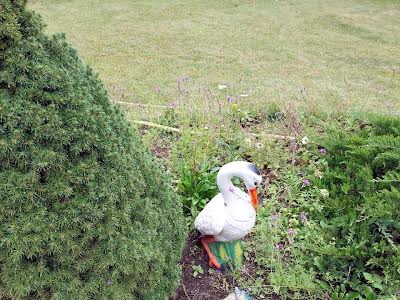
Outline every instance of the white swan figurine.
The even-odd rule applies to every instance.
[[[201,242],[209,257],[209,267],[215,266],[219,270],[220,264],[209,248],[209,243],[239,240],[248,234],[254,226],[256,217],[256,210],[258,205],[258,201],[256,187],[262,181],[261,173],[255,165],[244,161],[236,161],[224,165],[217,174],[217,183],[220,193],[215,196],[204,208],[195,219],[195,227],[202,235]],[[248,194],[233,185],[231,179],[233,177],[240,177],[244,182],[248,191]]]

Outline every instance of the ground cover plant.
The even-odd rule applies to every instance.
[[[271,141],[271,136],[263,137],[259,133],[256,141],[248,141],[248,146],[232,145],[238,157],[248,159],[262,166],[268,160],[263,172],[266,179],[265,201],[258,214],[258,223],[252,236],[247,242],[247,266],[233,278],[229,278],[232,288],[235,284],[250,289],[255,296],[262,298],[278,295],[283,299],[397,299],[399,291],[399,222],[398,179],[399,173],[398,144],[399,119],[397,115],[365,116],[340,115],[330,120],[325,118],[309,118],[302,120],[288,111],[280,113],[287,116],[274,126],[292,127],[290,132],[298,139]],[[199,169],[193,168],[193,172],[199,171],[198,181],[191,181],[191,188],[195,190],[210,185],[209,176],[213,176],[215,167],[206,168],[202,162]],[[203,205],[186,194],[189,189],[183,189],[183,197],[199,210]],[[226,160],[224,148],[220,148],[219,152],[213,154],[222,161]],[[181,172],[177,169],[177,180],[187,181],[187,172]],[[193,157],[193,152],[185,157],[189,166]],[[309,127],[308,137],[300,125]],[[186,267],[198,267],[198,261]],[[264,113],[266,122],[272,121]],[[178,153],[184,153],[185,145]],[[240,131],[243,136],[245,140],[246,132]],[[187,211],[191,221],[193,215]],[[270,154],[267,160],[266,153]]]
[[[368,295],[393,295],[397,293],[400,285],[400,214],[399,187],[400,166],[399,154],[400,118],[396,116],[375,116],[366,120],[352,130],[342,130],[331,133],[322,141],[326,149],[327,168],[322,170],[324,174],[321,179],[315,177],[311,180],[316,183],[319,188],[329,190],[329,195],[322,200],[323,210],[314,216],[324,224],[320,236],[324,238],[320,242],[327,244],[318,258],[317,268],[320,273],[329,271],[330,275],[321,277],[329,283],[336,282],[342,282],[342,289],[352,289]],[[328,240],[335,241],[329,245]]]
[[[39,16],[27,10],[24,1],[1,0],[0,5],[0,271],[0,299],[156,299],[165,299],[175,290],[180,278],[179,262],[185,236],[185,225],[180,201],[163,169],[145,148],[138,133],[130,124],[119,108],[112,105],[101,82],[91,68],[84,65],[77,53],[66,41],[63,35],[46,36]]]
[[[161,160],[181,197],[187,219],[187,227],[191,231],[193,218],[216,191],[213,181],[218,168],[231,160],[244,159],[254,162],[262,170],[265,181],[260,192],[264,202],[259,209],[257,224],[253,233],[246,241],[246,262],[241,271],[225,274],[210,271],[193,234],[187,243],[182,261],[184,277],[175,299],[220,299],[236,286],[247,289],[258,299],[398,299],[398,200],[396,166],[398,135],[396,119],[399,115],[400,57],[398,52],[400,9],[398,1],[258,1],[112,1],[51,1],[31,0],[30,5],[41,12],[49,23],[48,32],[65,31],[83,55],[100,73],[114,102],[120,102],[132,122],[147,120],[172,128],[139,126],[145,142]],[[374,120],[363,114],[373,110],[387,116]]]
[[[314,143],[306,140],[295,148],[297,166],[286,171],[269,190],[271,200],[261,211],[254,245],[256,253],[256,262],[271,270],[268,283],[259,275],[255,288],[261,291],[266,290],[278,292],[290,298],[318,298],[329,297],[333,299],[395,299],[399,292],[399,226],[398,177],[400,173],[397,155],[399,120],[397,116],[375,116],[370,118],[348,118],[345,129],[338,127],[338,123],[321,137],[314,137]]]

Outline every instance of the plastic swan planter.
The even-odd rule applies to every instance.
[[[195,227],[202,235],[201,242],[209,257],[209,266],[219,269],[229,258],[241,256],[241,249],[240,240],[248,234],[255,224],[258,201],[256,188],[260,183],[262,178],[259,170],[255,165],[244,161],[236,161],[224,165],[220,170],[217,176],[217,184],[220,191],[205,207],[199,214],[195,220]],[[248,194],[234,186],[231,180],[233,176],[243,180],[247,188]],[[230,248],[234,250],[229,251]]]

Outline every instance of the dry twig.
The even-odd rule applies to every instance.
[[[150,127],[161,129],[167,131],[173,132],[182,133],[181,129],[163,125],[147,121],[136,120],[132,120],[133,123],[140,125],[144,125]],[[297,138],[290,136],[271,134],[265,134],[266,136],[274,139],[283,140],[294,140]],[[201,132],[195,131],[192,130],[191,133],[194,134],[201,134]],[[257,134],[251,133],[249,134],[252,136],[257,136]]]

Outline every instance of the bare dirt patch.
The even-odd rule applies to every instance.
[[[208,263],[208,258],[200,243],[199,236],[193,233],[189,237],[186,244],[181,262],[182,268],[182,281],[175,295],[170,300],[224,300],[228,295],[234,291],[235,286],[241,288],[241,284],[235,278],[229,270],[217,271],[213,268],[210,270]],[[258,267],[253,260],[246,260],[240,271],[241,275],[239,276],[255,276]],[[204,272],[204,274],[193,275],[194,271],[193,266],[198,266],[200,265]],[[277,300],[280,298],[275,295],[266,295],[262,298],[265,300]],[[254,295],[252,299],[257,299]]]
[[[213,270],[209,272],[208,257],[201,247],[198,237],[194,234],[189,236],[186,244],[181,262],[182,266],[182,281],[180,286],[177,291],[175,296],[169,300],[222,300],[230,293],[229,289],[232,281],[232,279],[228,272],[221,272]],[[193,270],[192,266],[198,266],[200,265],[204,272],[204,274],[199,274],[193,277]]]

